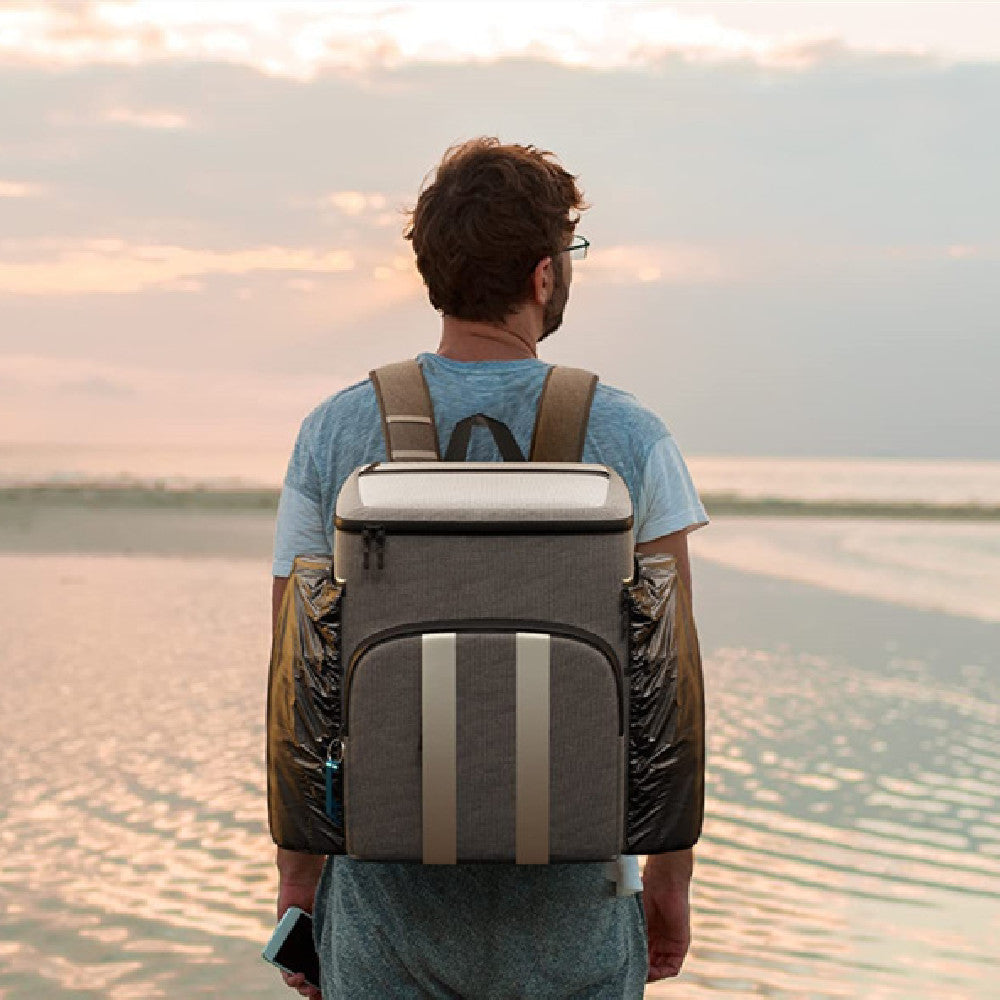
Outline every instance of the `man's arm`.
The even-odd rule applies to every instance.
[[[684,850],[648,856],[643,869],[643,904],[647,921],[649,965],[647,982],[678,975],[690,943],[690,920],[689,889],[694,863],[693,848]],[[675,555],[678,575],[693,605],[690,565],[686,529],[635,545],[636,551],[642,554],[663,553]]]
[[[279,577],[275,576],[272,582],[272,636],[276,629],[278,616],[281,606],[288,584],[288,577]]]
[[[688,596],[693,602],[691,573],[687,540],[687,530],[685,529],[652,540],[636,544],[635,551],[641,554],[665,553],[675,556],[678,573]]]
[[[316,888],[322,872],[325,856],[301,853],[277,847],[276,862],[279,874],[279,888],[277,902],[277,919],[279,920],[290,906],[294,905],[309,913],[313,912]],[[306,984],[304,976],[300,973],[294,975],[281,971],[282,978],[287,985],[311,1000],[321,1000],[321,991]],[[276,629],[278,616],[288,584],[288,577],[274,577],[272,584],[272,636]]]

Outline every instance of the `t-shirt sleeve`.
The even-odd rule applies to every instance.
[[[310,449],[310,423],[308,418],[300,430],[290,458],[279,502],[275,528],[272,574],[277,577],[289,577],[295,556],[306,554],[330,554],[331,546],[324,527],[319,474]]]
[[[638,491],[635,536],[636,543],[646,542],[685,529],[690,532],[709,523],[709,518],[696,490],[685,462],[670,432],[657,440],[648,453]]]

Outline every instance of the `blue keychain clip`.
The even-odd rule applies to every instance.
[[[342,742],[339,738],[335,738],[329,743],[325,765],[325,808],[326,814],[337,826],[341,826],[342,820],[341,806],[337,799],[335,782],[340,774],[343,761],[343,747]]]

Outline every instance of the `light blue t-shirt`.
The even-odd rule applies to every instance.
[[[296,554],[332,552],[336,498],[346,478],[357,466],[386,459],[379,412],[372,382],[366,378],[330,396],[303,420],[287,469],[276,524],[273,575],[288,577]],[[661,419],[626,391],[599,382],[593,397],[582,460],[612,466],[622,477],[633,500],[635,541],[644,542],[684,529],[690,531],[707,524],[709,520],[677,445]],[[549,364],[537,358],[476,362],[460,362],[427,351],[418,355],[431,396],[442,455],[456,422],[473,413],[484,412],[507,424],[525,455],[529,453],[537,403]],[[498,461],[501,457],[487,428],[473,427],[467,458],[471,461]]]
[[[296,554],[332,552],[336,498],[345,480],[357,466],[387,459],[373,383],[367,378],[334,394],[314,409],[303,421],[290,459],[280,499],[275,532],[273,575],[288,577]],[[609,465],[621,475],[633,501],[635,542],[644,542],[682,530],[692,531],[710,522],[677,445],[661,419],[628,392],[599,382],[593,398],[581,461]],[[418,356],[429,389],[442,455],[458,420],[480,411],[507,424],[525,456],[529,453],[538,400],[549,365],[538,358],[463,363],[426,351]],[[488,429],[473,427],[467,457],[471,461],[498,461],[502,458]],[[623,855],[614,874],[620,895],[641,890],[637,857]]]

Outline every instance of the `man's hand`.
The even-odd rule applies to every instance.
[[[277,903],[277,917],[279,921],[289,907],[294,905],[312,915],[316,888],[322,871],[324,856],[312,855],[287,850],[278,847],[276,861],[279,872],[279,889]],[[310,1000],[321,1000],[321,990],[306,984],[304,976],[300,973],[292,975],[281,970],[281,976],[286,984]],[[288,583],[288,577],[274,577],[272,587],[272,632],[276,627],[278,616]]]
[[[277,920],[281,918],[290,906],[294,905],[311,915],[313,911],[316,888],[322,871],[324,856],[302,854],[278,848],[277,863],[279,870],[279,889],[277,903]],[[307,985],[302,973],[292,975],[282,970],[281,974],[285,984],[311,1000],[322,1000],[320,989]]]
[[[647,978],[649,982],[678,975],[690,944],[690,921],[689,888],[693,865],[693,850],[689,850],[649,856],[643,869],[643,903],[647,925],[649,966]]]

